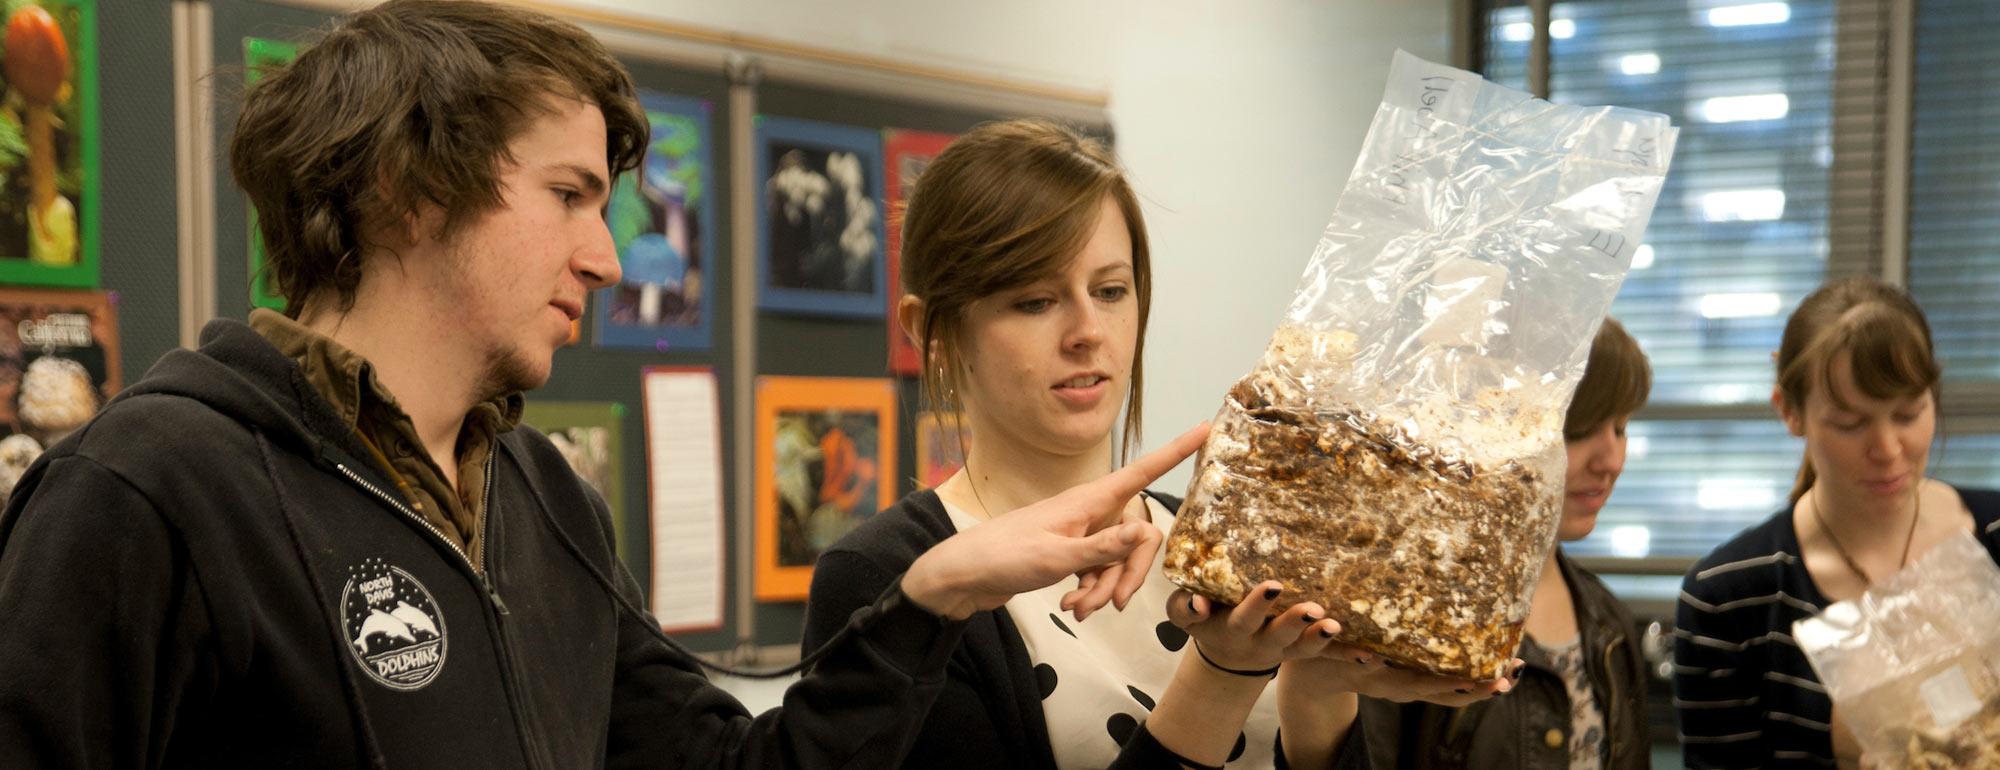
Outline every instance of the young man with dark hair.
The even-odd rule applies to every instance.
[[[659,632],[632,577],[617,563],[607,510],[544,437],[518,424],[523,392],[541,385],[588,291],[615,284],[620,269],[602,213],[614,177],[637,166],[647,131],[628,76],[597,42],[576,27],[529,11],[462,0],[394,0],[353,16],[249,92],[231,146],[233,174],[250,199],[290,311],[210,324],[198,351],[176,350],[27,472],[0,518],[0,767],[725,767],[880,767],[898,764],[937,690],[964,617],[1080,572],[1079,610],[1128,601],[1160,541],[1152,527],[1121,519],[1121,504],[1200,443],[1196,432],[1110,476],[943,542],[910,567],[874,605],[858,611],[781,709],[752,718]]]

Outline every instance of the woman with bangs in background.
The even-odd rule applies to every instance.
[[[1930,449],[1937,434],[1939,370],[1925,314],[1904,291],[1865,277],[1830,282],[1807,297],[1787,321],[1779,350],[1772,402],[1791,433],[1805,440],[1805,458],[1786,508],[1722,545],[1697,564],[1684,579],[1677,615],[1673,683],[1686,764],[1694,768],[1819,768],[1856,765],[1860,755],[1805,655],[1791,636],[1791,625],[1888,578],[1947,538],[1969,531],[2000,561],[2000,492],[1957,488],[1926,476]]]

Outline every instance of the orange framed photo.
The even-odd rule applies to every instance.
[[[969,438],[969,430],[959,413],[943,414],[926,411],[918,415],[914,433],[916,445],[915,457],[916,469],[915,479],[919,489],[935,488],[956,473],[963,465],[966,442]]]
[[[755,597],[762,602],[804,600],[808,594],[813,566],[822,551],[895,499],[896,401],[892,380],[882,378],[759,377],[756,392],[756,532]]]

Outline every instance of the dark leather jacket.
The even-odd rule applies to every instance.
[[[1569,767],[1570,699],[1560,674],[1530,659],[1516,687],[1508,694],[1460,710],[1423,703],[1399,704],[1362,698],[1360,726],[1365,732],[1374,769],[1430,770],[1436,768],[1525,768],[1565,770]],[[1595,576],[1577,567],[1558,551],[1557,561],[1572,595],[1585,656],[1586,670],[1605,716],[1608,750],[1606,769],[1650,768],[1650,741],[1645,709],[1646,667],[1629,612]]]

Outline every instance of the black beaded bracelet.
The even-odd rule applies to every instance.
[[[1279,667],[1275,666],[1262,670],[1250,670],[1234,669],[1220,665],[1202,651],[1197,641],[1193,646],[1203,661],[1213,668],[1222,672],[1238,676],[1265,678],[1274,677],[1279,671]]]

